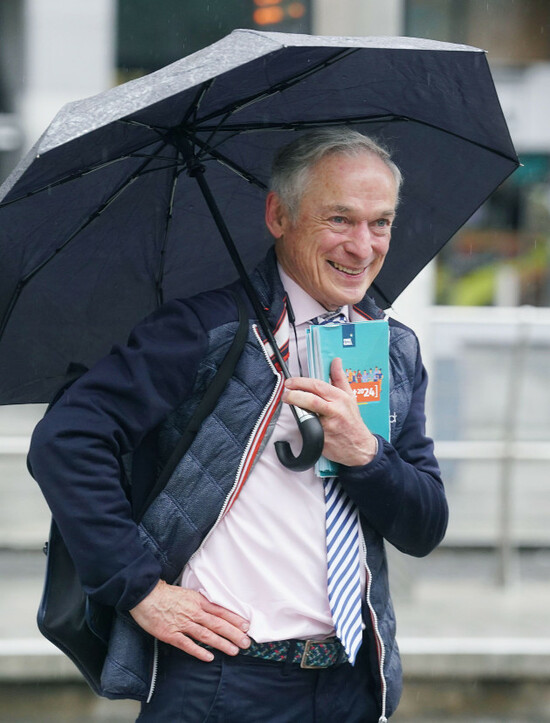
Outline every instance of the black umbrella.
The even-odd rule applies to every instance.
[[[271,242],[263,226],[263,204],[273,151],[301,131],[320,126],[348,125],[377,137],[389,146],[406,179],[389,255],[371,293],[386,308],[488,196],[518,165],[483,51],[469,47],[409,38],[337,38],[240,31],[149,76],[64,107],[0,190],[0,403],[46,402],[62,382],[69,361],[90,365],[125,337],[134,324],[166,299],[186,296],[230,282],[236,275],[223,244],[238,245],[244,277],[261,260]]]

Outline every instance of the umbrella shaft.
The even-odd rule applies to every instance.
[[[289,379],[290,375],[288,368],[276,342],[263,307],[251,282],[227,226],[204,176],[204,168],[197,162],[190,170],[197,182],[227,249],[237,270],[242,283],[264,333],[269,341],[276,359],[285,377]]]

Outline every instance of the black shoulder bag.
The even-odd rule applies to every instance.
[[[70,658],[80,671],[94,692],[101,696],[101,675],[108,647],[109,632],[113,613],[112,609],[89,600],[82,588],[72,560],[56,523],[52,517],[49,539],[44,548],[47,558],[44,588],[37,616],[37,622],[40,632]],[[219,397],[233,373],[246,341],[248,330],[248,315],[243,300],[235,293],[239,314],[239,326],[232,344],[185,429],[180,440],[140,509],[134,516],[137,522],[141,520],[147,509],[156,497],[164,488],[178,463],[190,446],[203,421],[213,410]],[[62,391],[79,375],[75,374]]]

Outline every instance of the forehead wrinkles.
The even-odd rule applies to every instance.
[[[395,182],[390,170],[382,161],[375,156],[334,154],[324,157],[309,169],[307,182],[303,186],[299,204],[291,221],[295,222],[302,213],[322,216],[327,213],[358,215],[367,218],[372,216],[394,218],[396,204]]]

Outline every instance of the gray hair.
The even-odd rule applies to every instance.
[[[392,159],[388,150],[368,136],[348,128],[335,127],[319,129],[307,132],[278,150],[273,161],[270,185],[270,190],[277,194],[288,211],[292,219],[296,219],[301,199],[309,180],[309,175],[314,165],[324,157],[331,154],[341,154],[349,156],[355,156],[365,153],[373,154],[382,160],[392,173],[396,184],[396,190],[398,199],[403,179],[401,172]]]

